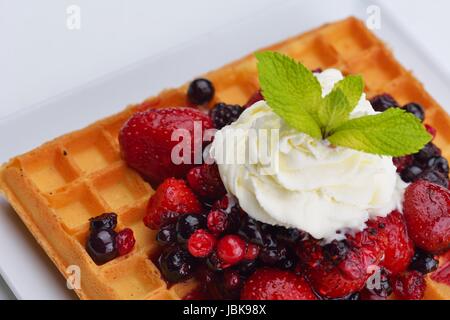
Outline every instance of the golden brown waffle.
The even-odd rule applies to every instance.
[[[13,159],[2,167],[0,174],[0,186],[4,194],[23,221],[64,276],[69,265],[78,265],[81,269],[81,289],[75,290],[81,299],[177,299],[183,296],[196,285],[193,281],[168,288],[161,278],[158,268],[147,258],[158,250],[155,240],[155,232],[146,228],[142,222],[147,201],[154,190],[121,160],[117,138],[120,127],[133,112],[144,109],[186,105],[186,85],[178,89],[166,90],[156,97],[129,107],[120,113],[95,123],[85,129],[62,136],[32,151]],[[445,156],[450,157],[449,136],[444,134],[450,131],[450,118],[416,79],[398,63],[384,44],[365,28],[364,24],[353,17],[320,28],[265,49],[280,51],[302,61],[309,68],[324,68],[335,67],[346,73],[358,73],[364,76],[368,97],[385,92],[390,93],[402,104],[414,101],[426,106],[427,122],[438,130],[436,142],[443,150]],[[132,227],[137,239],[137,245],[131,253],[99,266],[92,261],[84,247],[88,229],[88,218],[112,211],[118,214],[119,228]],[[256,61],[252,54],[242,59],[205,75],[214,83],[216,90],[215,101],[243,104],[258,88]],[[428,289],[427,298],[450,298],[449,287],[433,284]]]

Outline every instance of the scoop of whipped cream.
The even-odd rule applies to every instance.
[[[274,113],[265,101],[259,101],[244,111],[236,122],[219,130],[209,152],[218,165],[221,177],[228,192],[237,198],[241,206],[251,217],[268,224],[297,228],[310,234],[317,239],[323,239],[327,242],[344,238],[346,233],[361,231],[366,227],[365,221],[376,216],[385,216],[395,209],[401,211],[404,191],[407,185],[399,178],[391,157],[374,155],[347,148],[331,146],[327,141],[319,141],[288,126],[279,116]],[[343,78],[342,73],[334,69],[329,69],[315,75],[322,86],[323,96],[327,95],[333,88],[335,83]],[[350,117],[353,118],[376,113],[364,93]],[[274,155],[271,170],[267,170],[267,162],[259,161],[258,157],[251,158],[251,154],[256,155],[264,147]],[[269,134],[263,137],[254,134],[262,129],[272,130],[276,129],[278,133],[278,143],[270,143]],[[249,155],[244,161],[226,157],[231,153],[231,148],[235,148],[232,153],[238,156]]]

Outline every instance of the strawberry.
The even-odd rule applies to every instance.
[[[450,245],[450,191],[442,187],[423,180],[418,180],[412,184],[406,189],[404,203],[404,214],[409,233],[416,246],[430,252],[439,252],[447,250]]]
[[[326,298],[339,298],[344,297],[361,290],[364,286],[366,281],[370,275],[369,267],[378,263],[380,259],[379,250],[366,247],[350,247],[351,243],[346,241],[335,241],[322,247],[319,242],[315,240],[307,240],[300,243],[297,249],[297,253],[304,264],[306,276],[317,293]]]
[[[203,165],[192,168],[187,175],[187,180],[189,185],[194,192],[200,197],[211,202],[222,198],[226,193],[226,191],[220,176],[218,168],[216,164],[208,165],[210,164],[203,164]]]
[[[189,108],[165,108],[163,109],[154,109],[134,114],[124,125],[121,129],[119,135],[119,139],[122,156],[127,164],[136,170],[146,178],[154,185],[158,184],[168,177],[184,178],[187,173],[194,165],[194,156],[202,155],[202,150],[194,150],[199,146],[204,147],[205,145],[199,132],[194,132],[194,123],[198,123],[202,134],[205,130],[213,128],[211,120],[207,115],[195,109]],[[176,145],[188,138],[187,137],[179,138],[172,142],[172,135],[176,129],[181,129],[190,134],[190,148],[189,163],[175,164],[172,158],[172,151]]]
[[[247,279],[241,292],[241,299],[244,300],[315,300],[317,299],[308,283],[307,283],[303,277],[296,275],[292,272],[269,268],[262,268],[257,270]]]
[[[190,188],[186,184],[184,180],[178,180],[174,178],[169,178],[164,181],[157,189],[155,193],[151,197],[148,203],[146,216],[144,218],[144,224],[151,229],[157,229],[162,225],[162,217],[169,216],[173,219],[182,214],[191,213],[197,214],[202,212],[202,206]]]
[[[368,221],[368,227],[363,231],[357,234],[351,240],[353,245],[361,247],[372,248],[378,247],[380,251],[379,254],[384,255],[384,260],[379,264],[392,274],[396,274],[407,269],[414,254],[414,246],[407,232],[407,228],[402,215],[398,211],[394,211],[386,217],[379,217],[375,220]]]

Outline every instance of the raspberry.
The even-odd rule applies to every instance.
[[[404,215],[410,236],[417,247],[429,252],[438,252],[447,250],[450,245],[450,191],[442,187],[423,180],[419,180],[408,187],[405,192],[404,209]]]
[[[404,300],[421,300],[423,297],[425,292],[426,286],[425,280],[423,274],[417,271],[408,271],[398,275],[398,276],[393,279],[393,283],[392,285],[394,293],[397,298]]]
[[[244,258],[246,249],[246,244],[244,240],[240,237],[236,235],[227,235],[220,239],[217,245],[217,253],[219,258],[227,264],[233,265],[239,262]]]
[[[199,229],[192,234],[189,239],[187,244],[188,250],[191,255],[195,257],[202,258],[206,257],[212,252],[216,242],[216,238],[205,230]]]
[[[216,164],[208,165],[210,164],[204,164],[190,170],[187,175],[187,180],[189,185],[196,194],[203,199],[207,200],[210,202],[217,200],[223,197],[226,193],[226,191],[222,181]]]
[[[296,275],[292,272],[269,268],[264,268],[256,270],[247,280],[241,292],[241,299],[244,300],[317,300],[317,299],[311,288],[304,278]]]
[[[241,106],[237,105],[230,105],[223,103],[217,103],[210,112],[210,116],[214,124],[217,129],[221,129],[237,120],[243,111],[244,110]]]
[[[116,246],[119,256],[122,256],[127,254],[133,250],[136,241],[132,229],[128,228],[126,228],[117,233],[115,240],[116,244]]]

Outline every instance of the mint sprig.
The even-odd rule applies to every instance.
[[[259,80],[263,95],[268,104],[276,114],[280,116],[286,123],[297,130],[317,139],[326,139],[333,144],[379,155],[400,156],[417,152],[432,138],[417,118],[401,109],[395,108],[390,109],[380,114],[365,116],[350,120],[350,115],[358,103],[363,92],[364,86],[362,77],[351,75],[336,83],[332,91],[322,98],[322,89],[319,82],[312,72],[300,63],[287,56],[275,52],[267,51],[257,53]]]

